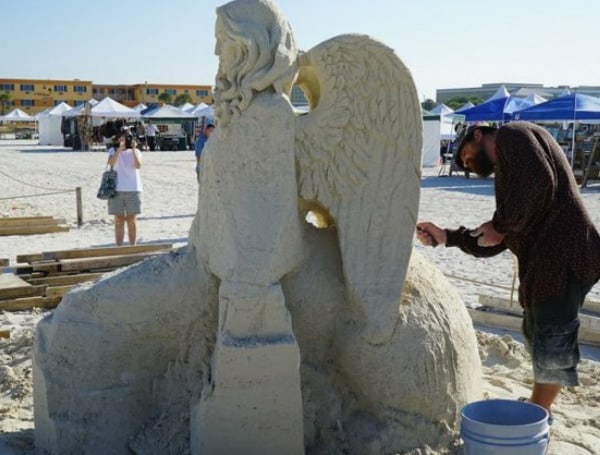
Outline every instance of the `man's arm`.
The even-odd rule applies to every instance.
[[[432,223],[426,222],[422,222],[417,225],[417,237],[424,245],[434,246],[441,244],[447,247],[457,247],[466,253],[476,257],[490,257],[499,254],[507,248],[503,242],[497,245],[486,247],[478,245],[478,236],[474,235],[475,230],[470,230],[461,226],[458,230],[443,229]]]
[[[507,249],[506,245],[502,242],[493,246],[480,246],[478,240],[480,236],[474,235],[476,230],[471,230],[462,226],[456,230],[445,229],[447,240],[446,247],[457,247],[466,253],[476,257],[492,257],[502,252]]]

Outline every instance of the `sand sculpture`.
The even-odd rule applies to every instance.
[[[236,0],[217,9],[216,50],[220,62],[216,86],[217,127],[205,149],[200,181],[198,210],[191,229],[189,246],[170,256],[153,258],[68,293],[54,314],[39,323],[34,350],[34,400],[36,448],[50,454],[339,454],[380,454],[450,446],[455,441],[458,411],[465,402],[480,398],[480,367],[475,336],[463,304],[440,273],[411,249],[418,204],[421,143],[421,112],[411,75],[392,50],[366,36],[346,35],[333,38],[304,53],[297,52],[290,26],[270,0]],[[295,116],[287,97],[294,82],[304,89],[312,108],[308,115]],[[309,211],[320,229],[304,222]]]

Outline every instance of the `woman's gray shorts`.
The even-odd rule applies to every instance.
[[[141,213],[141,192],[117,192],[113,198],[108,199],[108,213],[111,215],[123,216],[136,215]]]

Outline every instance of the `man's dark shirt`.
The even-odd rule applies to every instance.
[[[520,286],[519,293],[521,306],[527,308],[564,294],[569,274],[573,274],[583,285],[591,285],[600,279],[600,237],[585,208],[569,164],[561,147],[544,128],[527,122],[514,122],[499,128],[496,138],[495,190],[496,200],[496,210],[492,219],[493,228],[505,235],[503,243],[495,247],[487,248],[478,247],[475,239],[464,228],[454,231],[447,230],[448,239],[447,246],[457,246],[467,253],[480,257],[492,256],[508,248],[518,257]]]

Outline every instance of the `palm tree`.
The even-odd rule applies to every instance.
[[[0,115],[4,115],[5,114],[5,110],[8,105],[9,107],[11,103],[10,100],[10,94],[7,92],[3,92],[5,93],[0,93]]]

